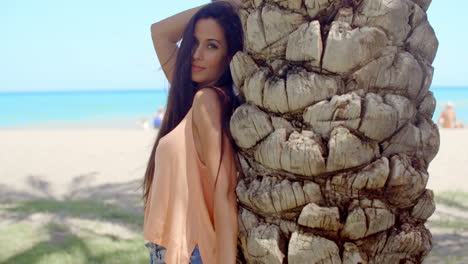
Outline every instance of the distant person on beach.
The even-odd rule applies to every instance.
[[[461,121],[457,121],[456,118],[456,114],[453,103],[449,101],[446,105],[445,109],[443,110],[439,116],[438,121],[439,126],[443,128],[463,128],[465,124]]]
[[[155,128],[156,129],[160,127],[163,121],[164,115],[164,109],[161,105],[153,116],[153,128]]]
[[[229,65],[232,58],[239,51],[243,50],[243,39],[242,24],[237,12],[240,0],[222,0],[190,9],[153,24],[151,30],[154,47],[161,65],[170,85],[166,110],[147,165],[143,183],[143,198],[145,210],[143,235],[149,242],[145,244],[150,250],[150,264],[160,263],[183,264],[191,263],[220,264],[236,264],[238,227],[237,216],[238,208],[235,190],[237,183],[236,152],[229,128],[229,121],[235,109],[239,105],[233,89],[233,82]],[[176,44],[182,39],[180,46]]]

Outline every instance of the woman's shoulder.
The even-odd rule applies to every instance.
[[[222,89],[218,87],[203,87],[198,90],[195,94],[193,103],[193,107],[196,111],[200,109],[201,108],[206,108],[213,111],[222,109],[221,108],[221,102],[219,93]]]
[[[216,90],[210,87],[206,87],[198,90],[195,95],[192,107],[192,114],[195,127],[199,130],[198,133],[207,133],[211,130],[219,127],[223,111],[222,108],[222,104],[218,94]]]
[[[222,92],[222,88],[214,86],[211,86],[207,87],[203,87],[199,89],[198,90],[195,94],[194,100],[214,100],[218,98],[218,93]]]

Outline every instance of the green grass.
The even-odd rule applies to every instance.
[[[435,199],[437,204],[441,204],[452,207],[467,211],[468,211],[468,193],[463,192],[459,191],[445,191],[447,192],[442,192],[435,195]]]
[[[107,264],[148,263],[149,259],[148,252],[144,246],[145,240],[142,235],[143,212],[137,213],[127,211],[116,205],[107,204],[97,201],[87,201],[83,200],[71,201],[41,200],[19,202],[13,201],[0,202],[0,213],[12,219],[12,224],[0,226],[0,263],[7,264]],[[437,193],[435,197],[437,205],[442,205],[462,211],[468,212],[468,193],[454,191]],[[444,216],[434,220],[429,219],[428,228],[442,228],[453,234],[463,230],[468,230],[468,223],[465,219],[454,216]],[[447,255],[443,252],[437,252],[433,250],[426,260],[430,263],[463,263],[468,257],[461,253]],[[123,238],[116,233],[99,234],[102,222],[131,228],[129,232],[133,232],[131,238]],[[93,221],[86,221],[79,226],[69,226],[62,221],[68,217]],[[41,223],[37,223],[29,216],[44,214],[51,217]]]
[[[12,212],[28,214],[37,213],[51,213],[55,214],[59,213],[64,215],[76,217],[119,221],[124,223],[142,226],[143,220],[143,214],[138,215],[134,213],[123,210],[117,206],[90,200],[76,200],[68,201],[46,200],[32,200],[19,203],[15,206],[11,206],[5,210]]]
[[[430,230],[438,229],[438,232],[441,236],[442,241],[439,241],[439,245],[434,247],[424,263],[430,264],[437,263],[453,264],[464,263],[468,263],[468,247],[464,238],[468,229],[468,222],[466,218],[468,211],[468,193],[457,191],[447,191],[445,192],[435,193],[436,207],[443,207],[453,213],[447,214],[436,211],[434,217],[429,218],[427,225]],[[446,242],[451,242],[451,247],[444,246]],[[433,239],[433,243],[438,243],[436,235]]]
[[[441,264],[456,264],[465,263],[463,259],[467,260],[462,256],[454,256],[438,254],[431,253],[430,256],[431,259],[428,262],[427,258],[426,261],[423,263],[433,264],[434,263]]]
[[[448,208],[451,208],[463,213],[468,214],[468,193],[463,192],[459,191],[445,191],[447,192],[436,193],[435,196],[436,205],[442,205]],[[468,230],[468,222],[465,217],[454,215],[442,215],[437,218],[428,220],[428,225],[430,228],[433,227],[446,229],[454,233],[462,231]]]
[[[468,222],[465,220],[460,220],[455,218],[449,217],[441,217],[441,219],[433,220],[429,220],[427,225],[429,229],[434,228],[440,228],[451,232],[452,233],[456,233],[463,232],[468,230]]]
[[[0,211],[13,219],[13,224],[0,226],[0,263],[5,264],[85,264],[92,263],[107,264],[148,263],[149,259],[148,252],[144,245],[146,240],[141,236],[142,228],[143,214],[136,215],[126,211],[114,205],[109,205],[94,201],[67,201],[37,200],[15,203],[13,202],[4,207],[0,207]],[[98,223],[106,222],[113,225],[134,226],[132,238],[122,238],[117,234],[100,234],[96,232],[100,224],[95,225],[88,221],[82,226],[69,226],[61,221],[67,217],[91,220],[99,220]],[[45,213],[52,216],[41,223],[37,223],[27,217],[37,213]]]
[[[61,224],[53,223],[55,224],[45,226],[41,229],[33,230],[29,229],[22,224],[16,224],[6,230],[0,230],[2,233],[1,245],[7,245],[0,250],[0,263],[11,264],[29,264],[33,263],[48,264],[71,263],[75,264],[96,263],[148,263],[148,255],[144,245],[144,238],[128,240],[117,240],[104,236],[67,233],[58,241],[54,241],[54,235],[47,234],[51,232],[57,232],[51,229],[57,228]],[[18,229],[23,230],[18,233]]]

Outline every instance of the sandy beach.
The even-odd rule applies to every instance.
[[[62,199],[69,198],[71,194],[76,198],[86,198],[86,191],[93,188],[120,184],[126,186],[129,192],[139,193],[138,186],[139,182],[142,178],[153,142],[156,135],[157,130],[121,129],[86,129],[42,130],[0,130],[0,199],[28,199],[33,198]]]
[[[429,166],[429,179],[427,188],[434,190],[436,192],[452,190],[450,191],[458,190],[468,192],[468,128],[462,129],[440,129],[440,145],[439,152]]]
[[[136,182],[141,180],[157,130],[121,129],[76,129],[52,130],[38,129],[36,130],[0,130],[0,198],[5,198],[9,196],[16,199],[29,197],[62,199],[70,195],[73,189],[86,186],[88,188],[105,184],[119,184],[132,182],[136,186]],[[437,192],[449,190],[459,190],[468,192],[468,135],[468,129],[440,129],[441,140],[439,152],[430,165],[429,170],[430,175],[427,187]]]

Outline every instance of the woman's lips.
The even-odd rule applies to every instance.
[[[205,68],[204,67],[200,67],[195,65],[192,65],[192,70],[196,72],[199,72],[204,70]]]

